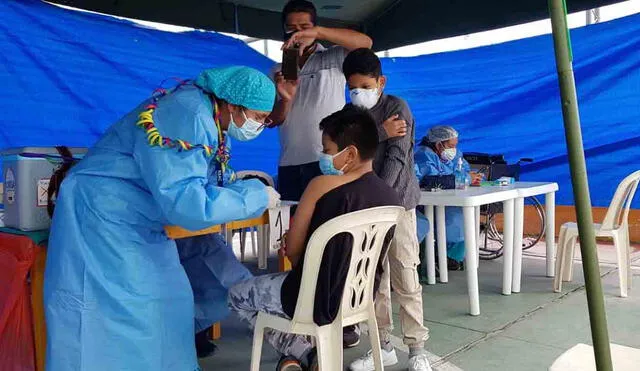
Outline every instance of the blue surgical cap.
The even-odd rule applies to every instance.
[[[442,126],[435,126],[429,129],[428,136],[428,141],[432,143],[436,143],[449,140],[458,137],[458,133],[453,127],[441,125]]]
[[[217,68],[204,70],[197,78],[196,84],[204,90],[229,103],[245,107],[252,110],[271,112],[273,108],[276,95],[275,87],[272,81],[263,73],[253,68],[241,66],[234,66],[232,67]]]

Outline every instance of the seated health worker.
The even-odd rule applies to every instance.
[[[164,226],[177,225],[189,230],[197,230],[234,220],[255,217],[279,201],[278,194],[255,179],[223,184],[229,158],[226,136],[242,140],[254,139],[261,131],[275,100],[275,87],[266,75],[249,67],[227,67],[203,71],[194,82],[185,82],[170,91],[158,91],[109,128],[83,159],[71,169],[62,184],[57,198],[49,242],[45,276],[44,298],[47,327],[47,371],[107,371],[118,370],[199,371],[194,344],[194,296],[174,242],[166,237]]]
[[[458,133],[453,127],[441,125],[430,128],[427,134],[418,145],[414,155],[416,174],[419,180],[428,175],[435,176],[449,175],[453,174],[460,159],[462,159],[463,171],[470,173],[469,164],[464,160],[462,151],[458,150]],[[463,262],[465,254],[463,220],[462,208],[448,206],[445,210],[446,220],[446,231],[448,266],[448,270],[464,270]],[[426,223],[424,216],[419,216],[419,223]]]
[[[289,319],[294,315],[301,283],[306,245],[314,231],[326,222],[342,214],[379,206],[402,205],[396,192],[373,172],[373,161],[378,145],[378,136],[376,123],[371,115],[364,109],[349,106],[323,119],[321,123],[323,151],[320,155],[320,167],[324,175],[314,178],[304,192],[286,239],[286,254],[294,265],[291,271],[256,277],[234,286],[229,292],[229,307],[253,328],[259,311]],[[333,322],[337,315],[349,266],[350,245],[346,236],[338,235],[329,241],[324,253],[319,275],[314,308],[314,322],[320,326]],[[283,333],[273,330],[266,330],[266,340],[282,355],[277,370],[283,371],[310,370],[317,369],[315,352],[308,338],[304,336]],[[380,278],[382,266],[379,262],[376,277]]]

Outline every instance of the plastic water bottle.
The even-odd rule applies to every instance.
[[[464,170],[463,163],[463,159],[459,157],[459,159],[454,172],[455,180],[455,185],[456,189],[461,190],[465,190],[469,186],[470,180],[468,174]]]

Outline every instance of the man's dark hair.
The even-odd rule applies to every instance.
[[[355,146],[358,150],[360,157],[364,160],[368,160],[373,159],[379,142],[377,127],[374,119],[369,112],[365,109],[349,105],[342,109],[324,118],[320,123],[320,128],[323,132],[327,136],[338,145],[338,149],[342,150],[351,145]]]
[[[286,25],[287,16],[292,13],[306,13],[310,14],[312,23],[315,25],[317,24],[317,12],[316,8],[312,2],[304,0],[290,0],[284,7],[282,13],[282,26]]]
[[[359,74],[373,77],[377,79],[382,75],[382,69],[380,60],[373,51],[367,48],[360,48],[350,52],[346,57],[343,63],[343,73],[347,79],[355,74]]]

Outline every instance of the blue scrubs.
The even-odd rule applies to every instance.
[[[424,146],[419,146],[415,151],[414,158],[416,173],[418,180],[427,175],[452,175],[456,166],[463,155],[462,151],[458,151],[456,156],[451,162],[444,162],[430,147]],[[462,209],[457,207],[448,207],[445,209],[446,227],[447,251],[448,257],[462,263],[465,254],[464,241],[464,229]],[[469,165],[463,158],[463,169],[466,173],[470,171]]]
[[[269,200],[263,184],[257,180],[233,183],[223,188],[209,181],[211,159],[200,149],[181,151],[149,145],[144,130],[136,126],[138,115],[150,101],[148,100],[111,127],[81,162],[69,172],[59,191],[49,241],[44,293],[47,328],[47,371],[108,371],[119,370],[190,371],[199,370],[194,347],[194,296],[173,240],[168,239],[163,229],[165,225],[178,225],[191,231],[234,220],[257,217],[265,210]],[[163,136],[217,147],[218,137],[210,98],[195,86],[186,86],[161,98],[153,115],[156,127]]]

